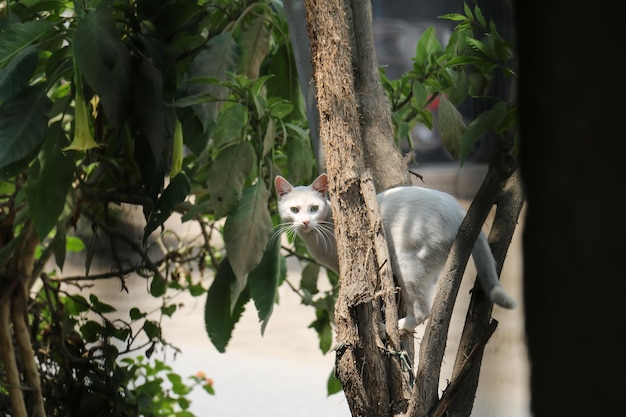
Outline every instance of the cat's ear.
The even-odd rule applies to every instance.
[[[327,188],[327,175],[325,174],[321,174],[315,179],[311,185],[311,188],[316,191],[323,195],[325,195]]]
[[[286,194],[290,192],[293,188],[293,187],[286,179],[279,175],[278,174],[275,178],[275,188],[279,199],[283,197]]]

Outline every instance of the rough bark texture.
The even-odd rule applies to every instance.
[[[491,316],[493,306],[481,289],[477,280],[472,291],[472,295],[451,378],[454,382],[458,381],[460,389],[453,391],[454,385],[449,386],[443,394],[440,403],[447,412],[449,417],[456,416],[469,416],[472,411],[478,385],[481,365],[485,345],[497,325],[496,321]],[[489,236],[492,252],[496,261],[498,274],[501,272],[507,252],[513,237],[521,211],[525,201],[525,196],[518,175],[512,175],[506,183],[496,203],[497,208]],[[434,412],[433,417],[439,415]]]
[[[449,255],[442,275],[439,281],[433,306],[420,347],[420,353],[415,385],[410,399],[408,415],[421,417],[430,415],[438,402],[439,377],[452,313],[461,281],[475,241],[485,220],[502,189],[517,167],[515,160],[511,155],[511,142],[499,141],[501,148],[496,150],[490,163],[487,175],[472,203],[460,228]],[[473,392],[466,391],[466,395],[475,396],[475,387]],[[468,405],[470,412],[472,403]]]
[[[0,294],[0,345],[2,365],[6,373],[7,382],[13,417],[45,417],[40,377],[31,343],[28,315],[27,297],[36,247],[39,242],[35,232],[31,225],[27,225],[16,239],[20,239],[14,257],[9,261],[7,279]]]
[[[388,416],[405,408],[397,329],[390,326],[392,349],[386,349],[377,333],[380,320],[380,297],[391,304],[385,308],[395,315],[395,305],[393,283],[384,236],[375,196],[376,191],[367,165],[362,137],[364,128],[360,122],[364,118],[356,90],[355,71],[359,72],[354,61],[350,35],[351,20],[345,12],[349,9],[342,0],[305,1],[320,121],[319,130],[323,152],[326,156],[326,168],[329,175],[329,191],[335,224],[341,275],[339,294],[335,316],[337,331],[337,371],[353,416]],[[372,97],[366,92],[362,94],[369,100],[387,103],[381,89],[379,97]],[[379,121],[369,123],[380,127]],[[368,114],[367,119],[374,120],[374,116]],[[396,179],[393,185],[403,182]]]

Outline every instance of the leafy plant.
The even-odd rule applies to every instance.
[[[437,39],[434,27],[428,28],[418,41],[412,69],[396,80],[389,80],[382,71],[383,85],[390,99],[397,140],[407,137],[411,144],[410,130],[417,123],[421,123],[431,130],[437,128],[445,148],[455,158],[463,163],[474,148],[479,139],[490,133],[516,135],[516,105],[508,96],[506,100],[491,93],[494,80],[500,77],[510,80],[514,78],[512,45],[501,37],[493,21],[487,21],[478,5],[472,9],[465,2],[464,13],[443,14],[442,19],[458,22],[444,48]],[[467,124],[457,107],[467,100],[480,99],[489,103],[489,108]],[[436,106],[439,122],[435,127],[433,110]]]
[[[14,351],[25,363],[4,355],[0,367],[0,403],[3,412],[9,409],[8,399],[44,407],[42,399],[3,387],[37,384],[10,369],[39,369],[48,416],[92,412],[96,415],[187,414],[187,385],[162,362],[145,360],[161,348],[178,350],[161,338],[161,318],[179,310],[171,293],[182,292],[206,297],[205,320],[208,335],[217,350],[224,352],[246,304],[254,302],[263,333],[277,299],[277,288],[287,282],[316,313],[310,326],[319,334],[321,351],[330,350],[337,276],[327,274],[331,290],[319,291],[320,269],[297,240],[285,246],[271,236],[278,219],[271,184],[278,172],[297,184],[308,181],[317,174],[282,3],[278,0],[242,1],[218,0],[132,0],[42,1],[8,1],[0,5],[0,239],[1,291],[2,349]],[[429,29],[418,43],[413,70],[394,81],[382,76],[392,106],[397,138],[405,137],[414,122],[433,126],[428,104],[440,99],[439,117],[448,120],[449,131],[441,131],[448,148],[463,160],[475,140],[487,131],[508,132],[515,127],[515,107],[493,97],[493,107],[466,127],[454,106],[467,97],[485,97],[494,71],[514,76],[509,67],[510,47],[479,11],[465,6],[465,13],[443,16],[459,23],[448,45],[443,49]],[[124,291],[128,279],[144,279],[151,295],[162,303],[155,313],[132,308],[125,319],[111,318],[117,308],[86,292],[85,281],[116,278]],[[286,281],[285,256],[295,256],[305,264],[300,284]],[[69,255],[75,258],[78,251],[84,270],[77,276],[62,275]],[[15,344],[10,329],[21,325],[19,317],[29,317],[27,338]],[[113,248],[109,270],[97,270],[98,256],[104,245]],[[194,224],[194,236],[180,236],[171,226],[171,220]],[[140,213],[139,230],[126,217],[135,211]],[[191,381],[213,393],[202,378]],[[171,383],[169,395],[158,388]],[[28,293],[30,304],[22,303]]]

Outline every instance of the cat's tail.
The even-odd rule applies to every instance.
[[[502,287],[498,278],[496,268],[496,264],[489,246],[486,236],[481,232],[475,244],[472,254],[478,274],[478,278],[483,289],[494,304],[507,309],[515,309],[516,303],[505,291]]]

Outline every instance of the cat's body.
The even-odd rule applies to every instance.
[[[456,235],[465,215],[465,211],[451,195],[435,190],[413,186],[392,188],[377,195],[390,253],[393,272],[400,286],[408,314],[398,322],[400,330],[412,331],[429,316],[437,283]],[[279,213],[283,221],[283,229],[295,230],[305,243],[311,254],[321,264],[338,273],[338,260],[330,204],[326,197],[327,176],[323,173],[311,185],[294,187],[284,178],[276,176],[275,184],[279,200]],[[472,253],[482,288],[494,303],[505,308],[513,308],[516,304],[505,292],[499,283],[494,259],[485,236],[481,231]]]

